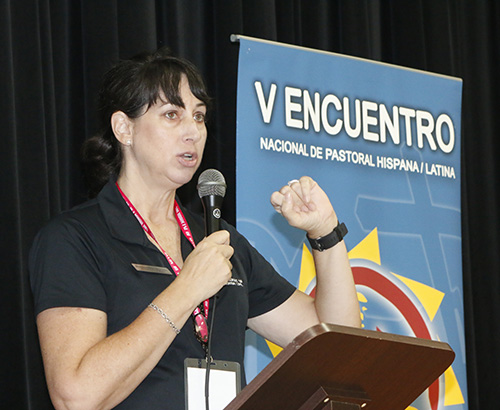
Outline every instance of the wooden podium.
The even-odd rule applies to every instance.
[[[325,409],[338,410],[404,410],[448,368],[454,360],[455,354],[448,344],[435,341],[328,324],[319,324],[305,331],[291,343],[241,391],[225,409],[230,410],[294,410],[321,410]]]

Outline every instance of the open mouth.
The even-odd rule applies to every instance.
[[[186,160],[191,161],[194,159],[192,154],[188,153],[184,153],[186,154],[183,154],[183,158]]]

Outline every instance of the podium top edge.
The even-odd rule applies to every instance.
[[[316,337],[323,334],[330,333],[339,333],[372,339],[385,340],[383,341],[403,343],[411,345],[434,348],[447,351],[454,352],[448,343],[429,339],[424,339],[411,336],[394,334],[371,330],[352,327],[325,323],[320,323],[307,329],[295,338],[291,343],[298,347],[306,343]]]

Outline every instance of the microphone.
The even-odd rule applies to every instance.
[[[221,207],[226,191],[226,185],[224,177],[220,171],[213,169],[207,169],[200,174],[197,186],[198,193],[204,209],[205,235],[208,236],[214,232],[220,230]],[[209,391],[210,369],[212,360],[211,349],[211,345],[212,337],[209,337],[207,345],[205,375],[205,409],[209,410]],[[213,299],[212,313],[210,323],[210,330],[213,330],[217,295],[215,295]]]
[[[214,232],[220,230],[221,207],[226,191],[226,183],[224,177],[221,172],[215,169],[207,169],[200,174],[197,185],[198,193],[204,209],[205,231],[205,235],[207,236]]]

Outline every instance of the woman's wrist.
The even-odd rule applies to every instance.
[[[343,240],[344,237],[348,232],[347,228],[344,223],[341,223],[337,221],[337,225],[327,235],[316,237],[311,237],[308,233],[307,237],[312,249],[318,250],[319,252],[329,249],[333,247],[338,243]]]

